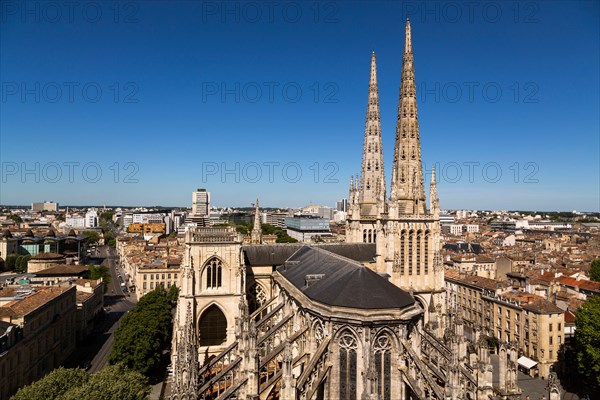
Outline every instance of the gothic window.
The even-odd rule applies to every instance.
[[[413,269],[413,247],[414,233],[411,229],[409,232],[408,239],[408,275],[412,275]]]
[[[429,259],[429,247],[430,231],[426,229],[425,233],[424,246],[424,273],[428,275]]]
[[[405,271],[405,258],[406,238],[406,231],[402,229],[401,233],[400,242],[400,261],[401,275],[404,275]]]
[[[377,385],[378,399],[385,400],[391,400],[391,345],[389,337],[386,335],[381,335],[374,341],[375,357],[375,367],[377,375]]]
[[[402,147],[401,159],[404,160],[406,158],[405,153],[404,147],[403,149]]]
[[[206,281],[206,288],[218,288],[222,286],[222,264],[220,260],[216,258],[213,258],[209,260],[205,269]]]
[[[369,143],[367,147],[367,150],[370,154],[371,150],[371,144]]]
[[[227,335],[226,331],[227,329],[227,321],[225,316],[221,310],[216,305],[212,305],[203,313],[200,319],[199,326],[200,346],[210,346],[221,345],[226,341]]]
[[[340,400],[356,400],[357,384],[357,340],[349,333],[344,333],[339,340],[339,370],[340,374],[339,397]]]
[[[377,161],[375,164],[375,170],[378,171],[379,171],[379,164]]]
[[[372,231],[370,228],[368,231],[368,243],[372,243]]]
[[[416,274],[420,276],[421,260],[421,249],[422,233],[420,229],[418,232],[417,230],[416,243]]]
[[[366,243],[367,243],[367,231],[365,230],[363,230],[363,242]]]
[[[367,171],[370,171],[371,170],[371,166],[370,162],[367,162]]]
[[[248,290],[248,303],[249,313],[252,313],[261,307],[267,301],[267,297],[265,292],[262,286],[255,282]]]
[[[376,235],[377,237],[376,232],[375,230],[373,233],[373,243],[377,242],[376,241]]]

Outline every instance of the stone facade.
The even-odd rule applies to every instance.
[[[430,190],[430,208],[426,209],[417,111],[416,90],[410,23],[407,22],[397,123],[390,197],[386,199],[385,179],[384,175],[375,53],[372,54],[371,71],[360,183],[358,177],[351,180],[349,199],[349,208],[346,224],[346,242],[377,243],[376,269],[389,275],[392,282],[401,288],[414,294],[426,311],[433,300],[437,305],[438,318],[444,310],[443,284],[443,267],[440,256],[440,236],[439,207],[434,170]],[[430,320],[427,312],[425,319]]]
[[[32,383],[62,364],[75,348],[76,340],[76,286],[64,287],[53,286],[38,289],[33,293],[20,300],[16,300],[0,307],[0,381],[0,400],[7,400],[18,388]]]

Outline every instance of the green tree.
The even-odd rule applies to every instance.
[[[15,270],[16,264],[16,262],[19,256],[18,254],[10,254],[6,257],[5,264],[5,268],[7,271],[11,271]]]
[[[14,214],[12,214],[7,218],[13,220],[16,224],[23,222],[22,218],[18,215]]]
[[[84,238],[85,242],[89,245],[98,244],[99,240],[100,240],[100,236],[97,232],[93,231],[85,231],[81,234],[86,237]]]
[[[67,369],[60,367],[54,370],[44,377],[30,385],[22,388],[13,396],[10,400],[79,400],[83,399],[106,400],[143,400],[147,398],[151,390],[146,377],[119,364],[107,367],[92,375],[81,369]]]
[[[576,313],[575,347],[576,347],[578,365],[580,374],[589,379],[591,383],[600,387],[600,297],[596,296],[589,296],[586,301]]]
[[[261,224],[261,229],[263,234],[274,234],[277,236],[276,243],[294,243],[299,242],[287,234],[286,230],[269,224]]]
[[[114,212],[110,212],[108,211],[106,212],[100,213],[99,218],[100,223],[112,222],[112,219],[114,215]]]
[[[238,224],[235,226],[237,232],[244,235],[248,235],[251,231],[252,230],[252,226],[250,224],[246,223],[241,223],[243,224]]]
[[[115,338],[113,348],[109,358],[109,364],[122,363],[128,367],[147,376],[157,369],[161,360],[161,354],[170,344],[170,338],[172,326],[171,319],[171,304],[167,297],[167,292],[163,289],[156,289],[142,297],[138,303],[123,319],[120,326],[115,333]]]
[[[176,285],[172,284],[174,285],[170,286],[167,292],[167,298],[170,302],[174,303],[177,302],[180,290],[179,289]]]
[[[116,244],[116,239],[115,235],[108,229],[104,231],[104,243],[109,246],[114,247]]]
[[[72,389],[85,383],[88,379],[88,375],[83,369],[66,369],[61,366],[39,380],[28,386],[21,388],[15,395],[11,397],[11,400],[46,400],[57,399]]]
[[[147,398],[151,390],[147,378],[138,372],[128,369],[121,364],[108,366],[90,376],[89,380],[82,385],[68,391],[60,400],[79,400],[83,399],[106,400],[143,400]]]
[[[111,276],[108,267],[104,265],[90,265],[88,266],[89,274],[89,278],[92,279],[96,280],[102,278],[106,286],[111,280]]]
[[[590,270],[589,274],[592,281],[600,282],[600,259],[595,259],[591,264]]]
[[[18,273],[23,273],[27,272],[27,264],[31,257],[30,255],[21,255],[16,258],[15,266],[14,267],[14,271]]]

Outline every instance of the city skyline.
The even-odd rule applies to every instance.
[[[102,9],[94,22],[90,12],[62,13],[58,20],[43,6],[28,15],[3,7],[1,31],[2,109],[0,113],[1,204],[24,204],[49,198],[62,204],[112,204],[190,206],[189,192],[201,186],[213,193],[215,205],[247,207],[258,197],[265,206],[331,205],[348,195],[349,179],[359,171],[356,161],[362,150],[371,51],[377,54],[385,172],[390,177],[400,77],[404,20],[410,15],[414,32],[416,77],[425,182],[428,187],[430,166],[435,163],[441,209],[600,210],[598,119],[598,28],[596,3],[485,3],[474,9],[461,2],[442,7],[428,2],[380,3],[368,7],[363,3],[282,3],[269,15],[266,3],[254,3],[255,9],[233,1],[225,11],[221,2],[162,4],[132,3],[127,7]]]

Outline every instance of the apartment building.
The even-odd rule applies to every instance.
[[[0,307],[0,400],[6,400],[21,387],[32,383],[63,363],[75,348],[76,340],[76,286],[65,287],[53,286],[32,289],[29,294],[22,293],[14,300],[7,303]]]
[[[547,378],[551,367],[557,361],[559,348],[564,340],[564,312],[544,297],[508,288],[502,288],[496,280],[478,276],[466,276],[456,271],[446,271],[445,278],[447,292],[450,305],[455,306],[461,311],[466,325],[465,330],[467,336],[471,335],[474,329],[479,328],[487,335],[504,342],[515,341],[520,354],[531,359],[536,362],[537,373],[542,377]]]

